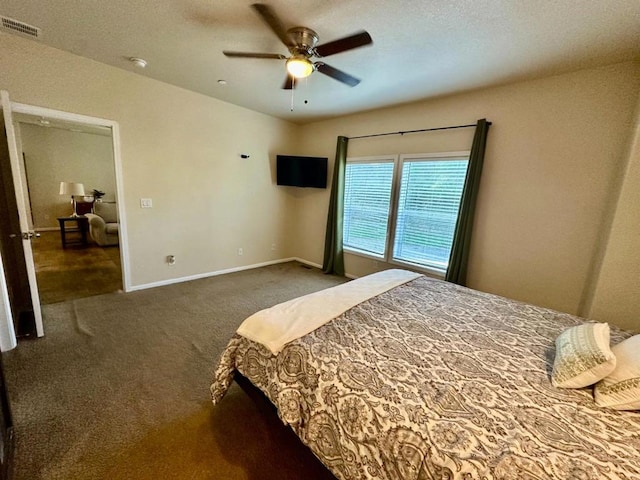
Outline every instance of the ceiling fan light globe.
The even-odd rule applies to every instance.
[[[303,57],[293,57],[286,61],[286,66],[287,70],[293,77],[298,78],[304,78],[309,76],[313,72],[314,68],[312,63],[307,59]]]

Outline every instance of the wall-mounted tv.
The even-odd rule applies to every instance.
[[[291,156],[289,155],[277,155],[277,185],[303,187],[326,188],[327,184],[327,166],[328,158],[324,157]]]

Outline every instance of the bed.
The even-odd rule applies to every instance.
[[[211,392],[214,404],[221,400],[237,372],[248,379],[274,404],[279,415],[339,480],[368,479],[505,479],[593,479],[628,480],[640,478],[640,412],[605,409],[594,404],[592,388],[558,389],[549,382],[555,351],[554,340],[566,328],[584,323],[584,319],[477,291],[420,275],[357,304],[311,331],[278,347],[236,334],[225,349],[215,371]],[[611,327],[611,343],[619,342],[633,334]]]

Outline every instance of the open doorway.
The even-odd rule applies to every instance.
[[[26,113],[14,113],[14,122],[19,152],[22,156],[23,182],[30,229],[37,233],[32,245],[40,301],[43,305],[122,290],[123,285],[118,228],[117,187],[111,127],[87,124]],[[75,191],[68,191],[71,184]]]
[[[0,90],[0,103],[5,136],[6,163],[10,165],[13,192],[3,188],[3,194],[15,199],[15,208],[6,205],[0,214],[15,219],[16,227],[2,232],[0,238],[22,245],[21,251],[11,256],[16,259],[23,258],[26,269],[26,282],[19,281],[13,270],[3,261],[4,251],[0,256],[0,346],[4,351],[16,347],[16,327],[15,322],[21,312],[15,312],[16,292],[29,290],[36,334],[39,338],[45,334],[37,279],[33,257],[32,243],[36,234],[30,221],[31,215],[28,203],[29,193],[26,188],[27,178],[22,153],[22,148],[16,134],[16,122],[13,117],[17,114],[36,116],[47,121],[61,121],[73,124],[104,127],[111,131],[112,156],[116,180],[116,202],[114,206],[120,262],[122,271],[122,287],[125,292],[130,291],[130,273],[126,225],[126,213],[123,203],[122,165],[120,151],[119,125],[115,121],[15,102],[11,102],[8,91]]]

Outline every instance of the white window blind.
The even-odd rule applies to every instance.
[[[398,197],[393,254],[393,260],[444,270],[447,268],[468,162],[468,158],[427,158],[423,159],[403,159],[399,193]]]
[[[385,161],[357,162],[347,163],[345,181],[345,201],[343,231],[343,243],[346,248],[377,256],[384,257],[389,218],[394,169],[394,158]]]

